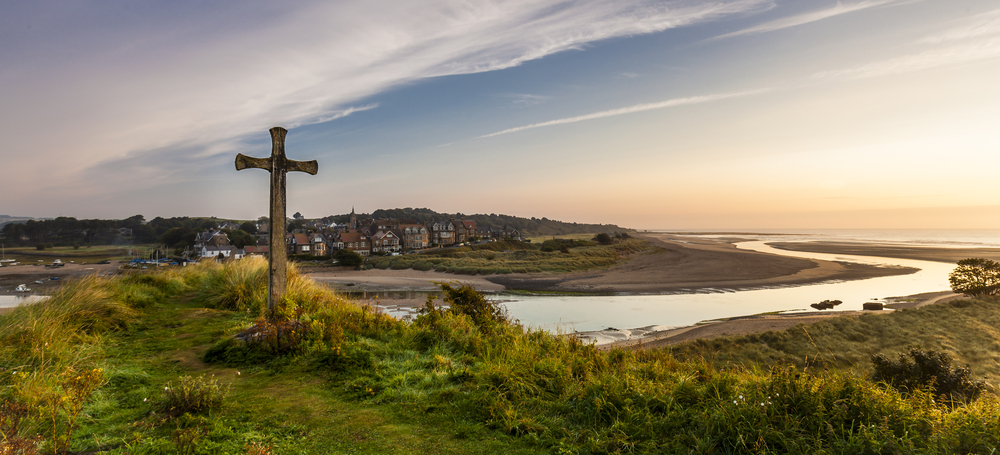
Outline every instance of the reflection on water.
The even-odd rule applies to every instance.
[[[0,308],[12,308],[24,304],[33,303],[48,298],[48,296],[30,295],[0,295]]]
[[[439,291],[392,290],[386,291],[347,291],[339,290],[338,293],[344,295],[357,299],[369,300],[377,298],[384,303],[391,303],[392,300],[414,300],[425,301],[428,295],[434,295],[436,300],[440,301],[443,297],[443,293]]]

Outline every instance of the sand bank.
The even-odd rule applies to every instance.
[[[937,262],[954,263],[962,259],[975,257],[984,258],[1000,261],[1000,249],[994,248],[950,248],[928,247],[915,247],[880,244],[840,242],[768,242],[767,244],[775,248],[792,251],[850,255],[883,257],[931,261]]]

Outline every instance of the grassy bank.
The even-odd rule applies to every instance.
[[[889,314],[869,314],[832,319],[811,325],[788,330],[713,340],[695,340],[670,349],[674,356],[683,359],[704,359],[718,367],[734,364],[755,365],[766,368],[781,362],[790,363],[802,368],[848,370],[861,374],[869,367],[870,354],[885,354],[891,356],[906,352],[911,346],[942,352],[971,366],[976,373],[992,384],[1000,383],[1000,298],[990,297],[972,300],[960,300],[921,308],[917,310],[899,310]]]
[[[629,239],[610,245],[598,245],[592,242],[577,240],[561,242],[551,239],[539,244],[528,244],[516,241],[502,241],[472,246],[445,249],[410,255],[369,258],[371,266],[382,269],[400,269],[431,270],[459,274],[496,274],[558,272],[570,272],[610,267],[632,254],[650,249],[648,242],[637,239]]]
[[[249,260],[222,266],[210,264],[112,279],[90,279],[70,284],[46,302],[0,316],[0,401],[6,416],[22,415],[14,432],[9,417],[0,424],[9,440],[50,453],[54,449],[116,453],[923,453],[988,453],[1000,443],[1000,403],[991,393],[968,405],[946,405],[925,392],[901,393],[830,364],[828,370],[791,364],[715,366],[709,359],[680,360],[668,351],[599,351],[569,338],[529,331],[507,322],[503,314],[466,287],[446,290],[453,307],[465,309],[461,314],[432,309],[409,324],[353,304],[293,273],[278,319],[261,319],[267,264]],[[988,312],[992,304],[943,306],[945,313],[912,312],[913,317],[945,318],[977,306]],[[929,342],[914,336],[912,344]]]

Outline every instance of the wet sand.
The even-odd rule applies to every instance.
[[[955,263],[961,259],[977,257],[1000,261],[1000,248],[949,248],[927,247],[913,247],[879,244],[840,242],[769,242],[768,245],[778,249],[793,251],[880,257],[921,260],[950,263]]]
[[[24,284],[32,290],[27,295],[49,293],[61,284],[62,280],[82,277],[93,274],[112,274],[117,273],[119,264],[115,263],[109,264],[82,264],[67,263],[62,267],[46,267],[41,265],[25,264],[0,267],[0,295],[22,295],[12,291],[18,284]]]

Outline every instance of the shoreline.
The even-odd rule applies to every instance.
[[[878,243],[838,242],[818,241],[820,242],[767,242],[766,244],[774,248],[788,251],[851,255],[903,259],[919,260],[935,262],[953,263],[966,258],[978,257],[1000,261],[1000,248],[952,248],[936,247],[902,246]]]
[[[895,311],[919,308],[924,306],[947,302],[966,297],[949,291],[939,291],[889,298],[890,303],[882,310],[857,311],[801,312],[738,316],[719,320],[704,321],[693,325],[674,327],[651,326],[634,329],[621,329],[580,332],[573,333],[586,342],[593,342],[599,349],[653,349],[698,339],[709,339],[730,336],[735,336],[785,330],[801,325],[810,325],[828,319],[840,317],[854,317],[864,314],[889,314]]]

